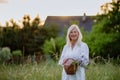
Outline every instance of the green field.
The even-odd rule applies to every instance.
[[[50,61],[46,61],[48,62],[44,62],[39,64],[32,64],[16,65],[0,65],[0,80],[61,80],[61,73],[62,69],[61,66],[59,66],[57,62]],[[88,65],[87,69],[86,70],[86,80],[120,80],[120,67],[118,65],[114,65],[110,63],[105,63],[107,64],[94,64],[94,65],[92,64]]]

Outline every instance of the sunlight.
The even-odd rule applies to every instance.
[[[5,0],[0,0],[0,3],[7,3],[9,1]]]
[[[41,21],[39,25],[39,26],[43,26],[45,22],[46,21]]]

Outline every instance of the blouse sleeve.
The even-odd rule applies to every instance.
[[[59,60],[58,64],[61,65],[63,64],[64,56],[65,56],[66,46],[64,46]]]
[[[82,47],[82,55],[80,59],[80,66],[85,67],[89,64],[89,49],[87,44],[84,44]]]

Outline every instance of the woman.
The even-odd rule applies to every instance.
[[[61,64],[63,68],[62,75],[62,80],[85,80],[85,66],[87,66],[89,62],[89,49],[86,43],[82,42],[82,35],[78,26],[74,24],[72,25],[68,28],[67,36],[66,37],[67,41],[66,39],[66,44],[63,49],[62,52],[59,62],[60,66]],[[70,58],[74,59],[77,63],[79,63],[76,73],[72,75],[70,75],[66,73],[64,68],[64,64],[66,60],[67,59],[69,58]]]

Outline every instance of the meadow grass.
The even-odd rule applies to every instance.
[[[16,65],[0,65],[0,80],[61,80],[62,67],[57,64],[59,63],[52,61],[45,61],[47,62],[43,62],[39,64],[32,64]],[[86,80],[120,80],[120,67],[118,65],[114,65],[110,63],[105,63],[107,64],[97,64],[93,65],[93,64],[88,65],[88,66],[86,70]]]
[[[87,79],[85,80],[120,80],[120,69],[119,65],[114,65],[110,63],[105,63],[107,64],[103,64],[89,65],[87,70],[86,68],[86,75]]]

